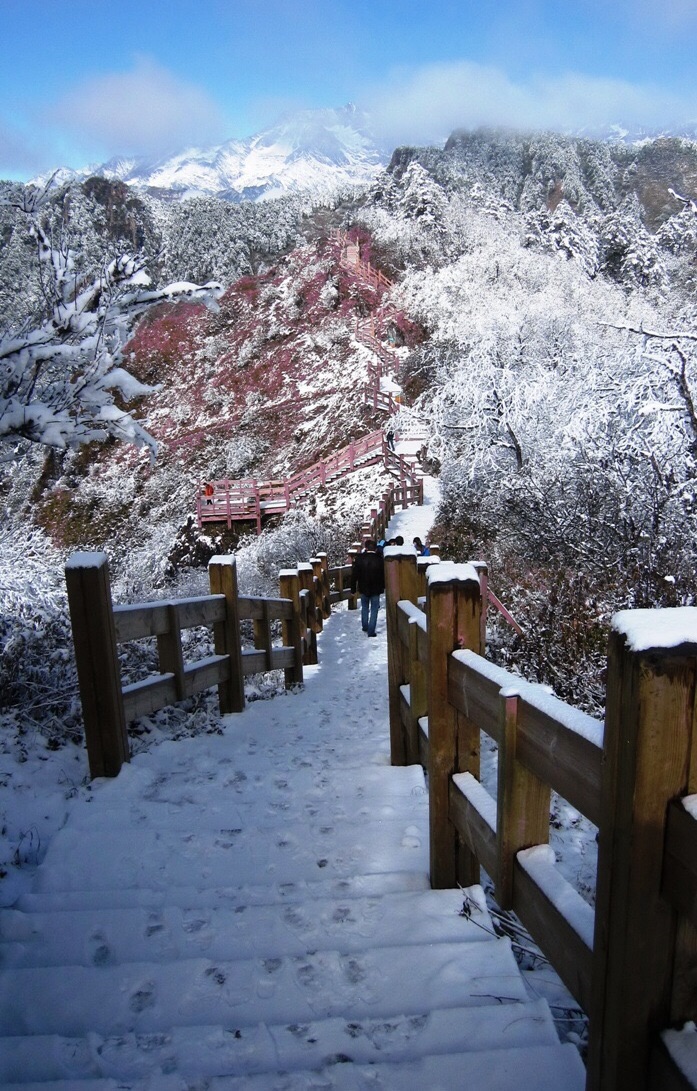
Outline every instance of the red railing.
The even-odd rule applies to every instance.
[[[389,448],[380,430],[351,443],[329,458],[320,461],[287,479],[260,482],[254,479],[236,480],[222,479],[204,483],[200,486],[196,502],[198,526],[211,522],[226,522],[229,529],[234,521],[251,521],[256,524],[257,534],[261,532],[261,522],[264,515],[283,514],[311,492],[360,468],[382,463],[390,474],[398,479],[405,498],[412,495],[407,490],[418,487],[419,479],[414,466],[409,460]],[[206,495],[207,485],[213,488],[212,494]]]

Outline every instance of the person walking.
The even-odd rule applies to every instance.
[[[365,549],[354,558],[351,580],[351,590],[354,595],[358,589],[361,597],[362,621],[362,629],[370,637],[376,637],[376,626],[381,596],[385,588],[383,555],[377,549],[377,543],[373,538],[365,542]]]

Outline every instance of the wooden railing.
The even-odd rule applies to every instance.
[[[115,776],[130,756],[127,723],[217,685],[221,714],[239,712],[244,708],[244,679],[252,674],[283,669],[287,687],[303,683],[303,665],[317,663],[317,636],[334,603],[347,600],[353,609],[357,604],[350,590],[351,565],[328,568],[326,553],[280,573],[280,597],[276,599],[241,596],[238,591],[235,557],[214,557],[209,564],[210,596],[115,606],[112,602],[107,556],[102,553],[76,553],[66,564],[66,578],[90,772],[92,776]],[[131,684],[122,685],[118,644],[150,637],[157,638],[158,673]],[[213,630],[214,654],[192,663],[184,663],[181,630],[206,625]],[[254,648],[243,647],[239,625],[245,621],[253,622]]]
[[[382,463],[387,471],[399,480],[402,499],[406,498],[405,507],[410,503],[421,503],[423,492],[414,464],[388,447],[382,431],[377,431],[351,443],[336,454],[284,480],[263,482],[252,480],[215,480],[211,482],[212,493],[206,496],[206,484],[200,485],[196,501],[197,519],[199,527],[208,522],[226,522],[229,529],[234,521],[254,521],[260,534],[263,515],[283,514],[313,491],[326,485],[359,469]]]
[[[359,243],[346,232],[340,229],[332,229],[332,236],[339,244],[341,248],[341,262],[344,267],[353,272],[373,288],[387,290],[392,286],[393,282],[383,273],[361,259]]]
[[[434,888],[478,883],[481,865],[493,879],[499,906],[515,911],[590,1019],[587,1091],[658,1091],[693,1086],[679,1075],[658,1032],[697,1016],[697,820],[682,799],[697,791],[697,737],[695,721],[697,686],[697,611],[640,611],[617,615],[609,642],[606,725],[557,700],[542,686],[530,684],[485,660],[481,594],[486,566],[441,564],[429,569],[406,551],[387,549],[385,558],[391,751],[393,764],[422,762],[429,772],[431,881]],[[596,911],[558,874],[549,845],[550,791],[556,791],[599,828]],[[484,731],[498,744],[497,797],[491,797],[479,781],[480,732]],[[663,646],[654,633],[678,612],[683,629],[675,647]],[[425,591],[425,612],[417,604]],[[643,628],[636,638],[637,616]]]

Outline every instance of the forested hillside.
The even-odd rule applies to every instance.
[[[694,602],[697,417],[693,397],[697,316],[697,144],[667,139],[630,147],[548,135],[454,133],[444,149],[399,149],[377,182],[358,197],[338,194],[320,207],[301,196],[235,205],[207,198],[171,204],[98,178],[71,184],[30,203],[24,187],[4,185],[0,210],[0,314],[9,339],[37,325],[46,314],[47,266],[38,260],[35,223],[58,252],[69,253],[75,292],[109,260],[128,251],[144,262],[156,290],[178,281],[220,282],[215,311],[194,303],[160,303],[143,317],[123,356],[130,375],[151,390],[130,404],[137,422],[160,445],[157,459],[113,441],[49,450],[18,435],[5,437],[0,480],[6,523],[4,554],[8,561],[31,556],[24,599],[16,570],[0,567],[2,635],[13,677],[19,674],[22,644],[60,612],[61,560],[72,548],[105,548],[113,558],[122,593],[136,594],[147,583],[161,587],[207,559],[222,544],[198,533],[191,518],[194,493],[203,476],[264,476],[288,472],[387,422],[364,405],[361,391],[371,354],[356,336],[357,322],[373,317],[379,335],[397,346],[408,404],[394,424],[420,429],[442,480],[443,502],[436,532],[447,556],[487,558],[494,586],[529,635],[493,634],[493,652],[591,710],[602,707],[605,634],[611,612],[620,607],[686,604]],[[328,494],[249,548],[257,559],[267,548],[270,571],[297,532],[340,552],[355,531],[371,481],[338,495]],[[368,289],[341,269],[331,228],[347,228],[370,260],[396,282],[388,293]],[[287,543],[275,551],[274,533]]]

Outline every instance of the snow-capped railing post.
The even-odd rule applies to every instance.
[[[237,573],[235,556],[230,555],[221,555],[212,557],[208,565],[210,590],[212,595],[221,594],[225,596],[226,604],[225,620],[214,625],[214,644],[216,655],[228,655],[230,662],[229,678],[218,685],[219,702],[221,714],[242,712],[245,706],[243,664],[241,647]]]
[[[65,572],[89,766],[91,777],[116,776],[124,763],[131,759],[124,710],[107,556],[103,553],[76,553],[67,562]]]
[[[679,928],[677,912],[661,893],[666,863],[666,818],[670,802],[697,791],[697,734],[695,730],[697,682],[697,609],[626,611],[615,615],[609,643],[606,717],[604,742],[587,1091],[640,1091],[649,1087],[649,1056],[656,1033],[674,1022],[697,1017],[695,927]]]
[[[292,569],[280,571],[279,578],[279,588],[281,597],[290,600],[293,605],[293,613],[292,617],[282,622],[283,645],[293,647],[294,651],[294,665],[285,669],[285,683],[286,687],[303,683],[303,625],[301,620],[300,597],[300,582],[298,572]]]
[[[416,604],[418,592],[416,554],[412,547],[385,547],[384,554],[385,592],[388,664],[388,683],[391,761],[392,765],[407,765],[408,749],[400,711],[401,694],[400,687],[409,681],[408,666],[398,635],[398,601],[407,600]]]
[[[477,571],[472,564],[440,563],[429,568],[427,575],[427,624],[429,648],[428,698],[430,851],[430,879],[433,888],[452,888],[459,883],[466,886],[479,882],[479,865],[473,853],[463,847],[449,815],[449,796],[452,775],[468,771],[479,776],[479,729],[451,704],[448,697],[448,676],[450,655],[455,650],[464,648],[481,654],[481,591]]]

